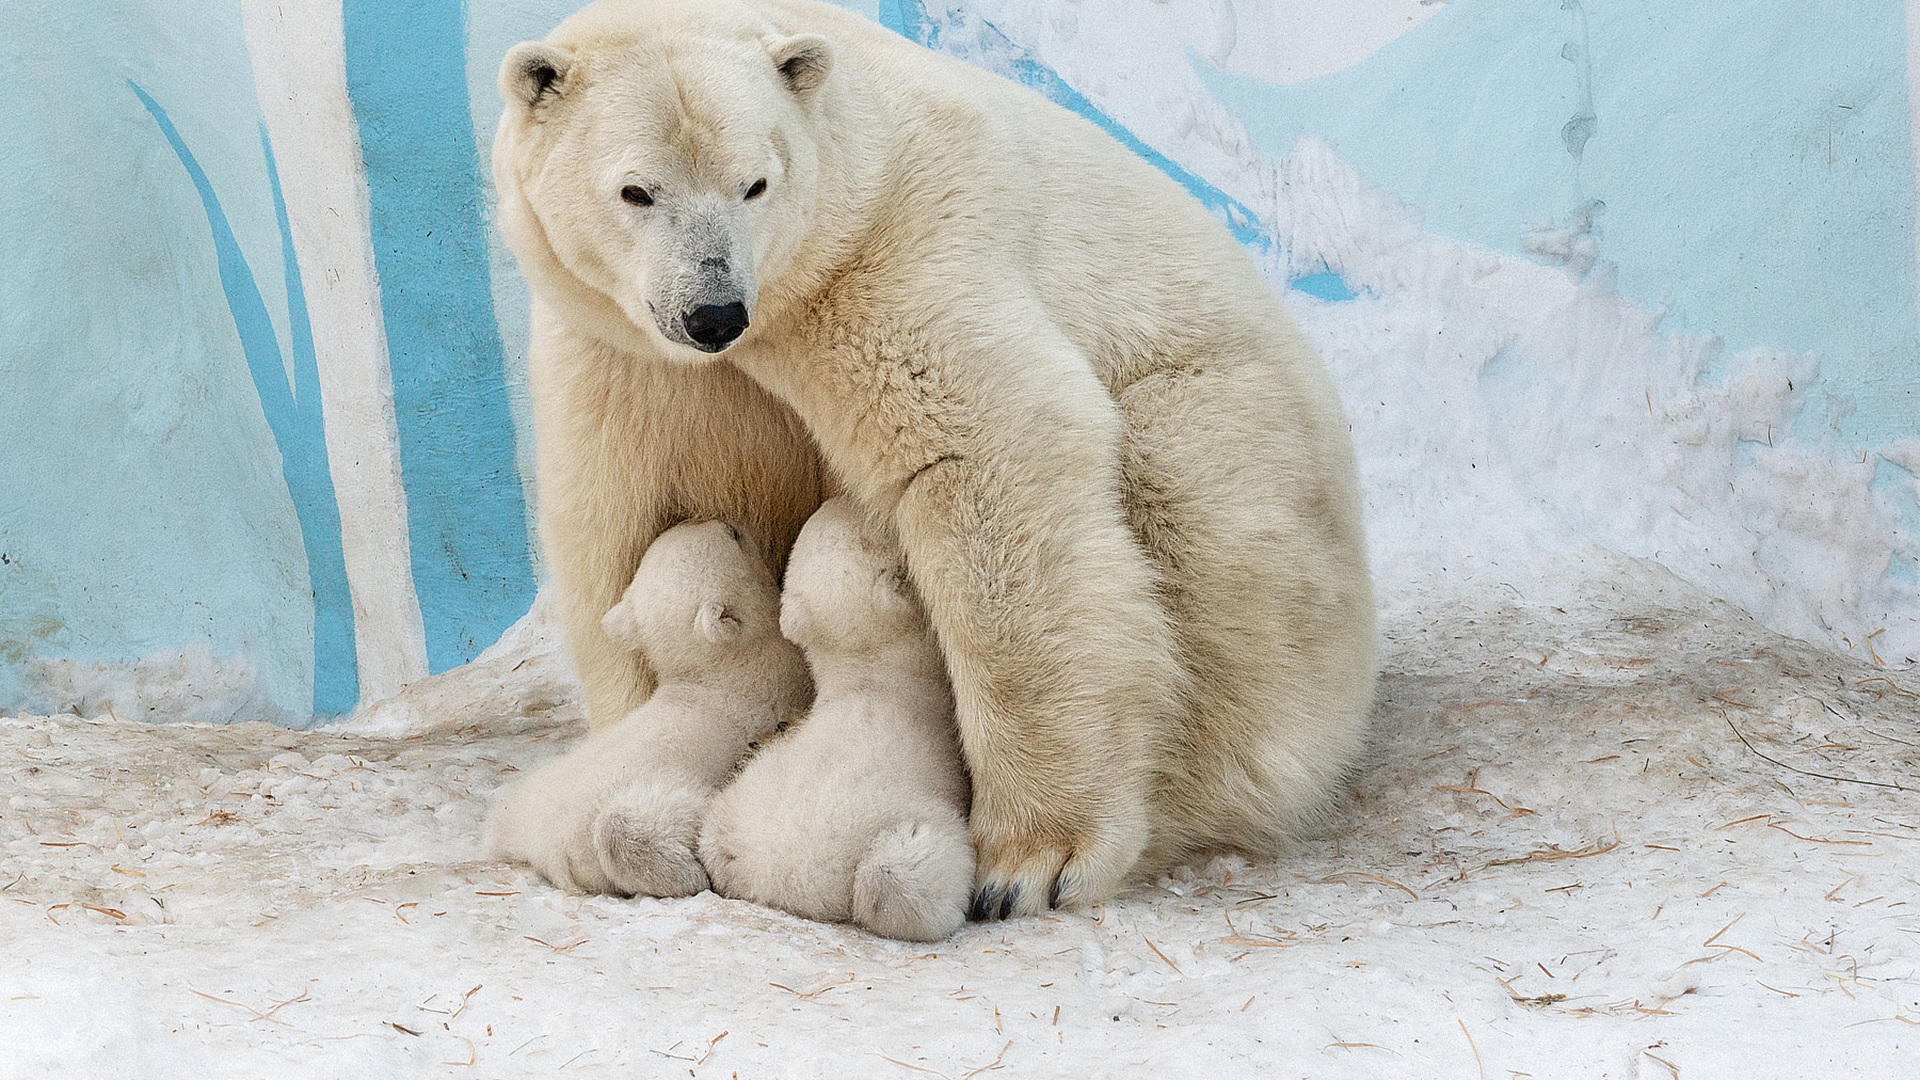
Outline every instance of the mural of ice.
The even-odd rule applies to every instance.
[[[423,617],[429,670],[439,671],[473,659],[530,608],[534,591],[527,523],[507,395],[505,360],[493,310],[486,252],[487,221],[467,98],[465,3],[453,0],[398,5],[378,0],[346,0],[343,7],[345,69],[371,195],[371,237],[381,283],[402,473],[406,481],[414,586]]]

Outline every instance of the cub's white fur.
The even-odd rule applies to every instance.
[[[779,621],[784,635],[803,647],[818,692],[812,710],[800,724],[761,750],[710,806],[698,848],[716,891],[824,921],[851,921],[883,936],[922,941],[942,940],[964,923],[973,883],[973,853],[965,821],[968,790],[942,658],[894,546],[845,498],[827,501],[803,528],[790,556]]]
[[[1324,370],[1244,251],[1187,192],[1090,124],[1017,85],[927,52],[851,12],[806,0],[601,0],[504,58],[500,81],[508,104],[493,148],[500,223],[534,291],[531,384],[538,434],[542,532],[571,652],[597,726],[615,723],[652,692],[659,660],[617,647],[598,626],[655,534],[680,520],[712,516],[749,526],[773,568],[832,484],[894,530],[947,663],[969,775],[980,912],[1000,915],[1103,900],[1129,881],[1206,850],[1266,854],[1328,802],[1361,744],[1375,674],[1374,623],[1353,457],[1343,415]],[[699,341],[695,317],[723,308],[750,320],[736,339]],[[648,768],[671,766],[676,754],[645,743]]]
[[[757,741],[804,707],[809,689],[803,658],[778,630],[778,592],[757,547],[725,523],[712,521],[679,525],[660,534],[648,550],[623,598],[604,615],[603,628],[612,641],[647,654],[661,682],[652,697],[617,722],[594,732],[586,742],[506,788],[495,816],[492,842],[496,854],[529,863],[553,884],[574,891],[677,896],[699,892],[709,884],[694,847],[710,797]]]

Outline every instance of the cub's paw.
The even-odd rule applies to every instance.
[[[974,876],[972,844],[964,826],[956,819],[901,823],[878,834],[855,869],[852,888],[852,921],[876,934],[895,939],[932,942],[947,938],[965,922]]]
[[[607,798],[591,826],[591,845],[603,876],[612,884],[612,891],[627,895],[666,897],[690,896],[709,887],[709,878],[697,851],[702,820],[712,796],[712,789],[687,779],[656,778],[634,781]]]
[[[1143,813],[1109,816],[1098,826],[1035,828],[1021,828],[984,811],[976,802],[971,822],[977,864],[976,887],[968,913],[973,920],[987,920],[1038,914],[1052,908],[1078,908],[1106,900],[1121,890],[1145,848],[1148,834]]]
[[[506,787],[499,799],[489,827],[489,848],[496,856],[528,864],[552,885],[572,893],[612,892],[612,882],[603,871],[591,836],[597,804],[574,758],[568,754]]]

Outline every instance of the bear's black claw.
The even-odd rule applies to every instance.
[[[998,890],[989,884],[981,887],[976,893],[971,904],[968,918],[973,921],[985,921],[993,917],[999,901]]]

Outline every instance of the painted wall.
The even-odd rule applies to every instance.
[[[393,693],[411,679],[470,660],[528,609],[536,581],[507,367],[494,317],[484,197],[467,103],[465,14],[460,3],[390,5],[124,2],[78,12],[50,3],[7,4],[0,62],[34,79],[26,104],[10,113],[0,226],[9,248],[1,286],[0,403],[11,452],[0,471],[0,707],[124,709],[190,719],[271,718],[297,724]]]
[[[1361,444],[1376,555],[1388,580],[1426,559],[1401,463],[1427,454],[1428,473],[1464,476],[1447,505],[1470,505],[1482,464],[1543,531],[1656,559],[1791,634],[1900,661],[1920,653],[1920,324],[1910,14],[1897,0],[1671,4],[1632,0],[856,0],[847,5],[928,46],[1020,80],[1104,127],[1211,205],[1274,276],[1340,378]],[[500,54],[565,17],[571,0],[347,0],[291,6],[259,0],[112,0],[80,10],[40,0],[0,0],[0,60],[22,98],[0,123],[0,477],[0,710],[74,708],[167,718],[309,722],[474,657],[527,609],[539,577],[525,384],[526,291],[489,220],[486,148],[499,112],[493,78]],[[1393,396],[1450,379],[1448,406]]]

